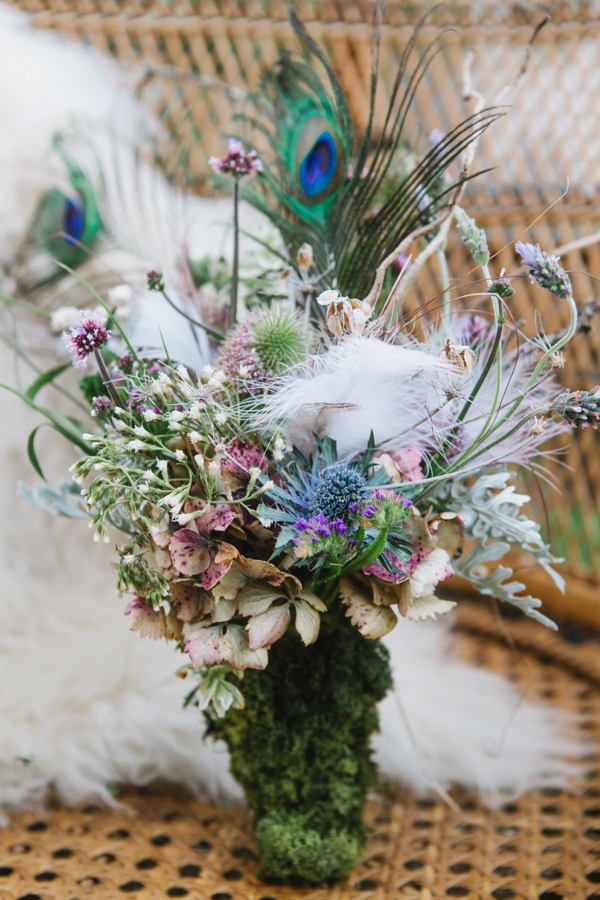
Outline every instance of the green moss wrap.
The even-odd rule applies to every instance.
[[[255,831],[263,862],[263,872],[286,878],[298,876],[311,882],[346,876],[358,862],[365,846],[364,808],[368,789],[374,784],[376,775],[369,744],[371,735],[378,727],[377,702],[382,699],[392,683],[388,652],[380,643],[367,640],[344,618],[333,628],[322,632],[315,644],[305,648],[296,633],[289,630],[270,650],[268,667],[264,671],[246,670],[242,685],[246,706],[244,710],[232,710],[222,719],[209,721],[209,734],[225,740],[230,750],[232,773],[245,790],[247,801],[255,813]]]

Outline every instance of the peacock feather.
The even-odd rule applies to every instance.
[[[408,111],[423,77],[441,47],[439,38],[431,42],[413,66],[413,51],[426,17],[417,25],[401,59],[381,129],[375,132],[374,113],[379,80],[379,44],[382,4],[377,3],[373,31],[369,118],[363,137],[356,141],[349,107],[340,84],[326,56],[292,11],[289,18],[304,51],[303,58],[287,53],[263,77],[259,91],[250,97],[254,110],[243,118],[257,133],[256,143],[267,148],[261,156],[265,171],[257,183],[241,185],[242,196],[268,216],[280,231],[293,263],[300,245],[312,244],[317,272],[329,272],[323,287],[331,285],[334,277],[341,294],[360,297],[368,293],[376,266],[409,234],[432,217],[449,201],[465,173],[450,185],[443,180],[448,168],[500,113],[487,109],[464,120],[434,145],[426,155],[389,190],[390,170],[403,146],[403,132]]]

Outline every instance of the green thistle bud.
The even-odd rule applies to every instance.
[[[463,241],[471,252],[476,262],[481,265],[485,265],[489,261],[490,255],[484,230],[477,227],[474,219],[468,216],[464,210],[459,207],[455,207],[454,214],[456,221],[458,230],[461,234]]]
[[[302,324],[298,318],[288,313],[267,313],[259,317],[252,327],[252,349],[261,362],[265,372],[280,373],[303,358],[307,352],[307,337],[304,331]]]

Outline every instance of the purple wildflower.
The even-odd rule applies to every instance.
[[[208,161],[210,166],[216,174],[232,174],[235,176],[249,175],[255,172],[263,172],[263,165],[257,154],[256,150],[253,149],[246,153],[241,142],[234,138],[228,138],[228,150],[224,157],[220,158],[211,156]]]
[[[572,289],[569,277],[559,264],[559,257],[547,253],[541,249],[539,244],[530,244],[519,241],[515,244],[515,248],[522,258],[523,264],[529,269],[528,273],[532,283],[538,283],[541,287],[546,289],[560,298],[564,299],[572,295]]]
[[[304,518],[302,518],[295,523],[294,523],[293,527],[297,530],[302,532],[310,530],[311,526],[309,521]]]
[[[92,399],[92,415],[97,416],[101,416],[109,413],[113,406],[112,401],[106,396],[97,396]]]
[[[86,362],[89,355],[103,346],[111,336],[111,332],[105,328],[106,320],[104,314],[84,310],[80,314],[76,324],[70,328],[68,332],[63,332],[63,344],[69,351],[74,367],[85,368]]]
[[[330,524],[330,528],[341,536],[347,531],[347,527],[345,523],[344,523],[342,519],[334,519]]]
[[[153,291],[164,291],[164,283],[162,274],[156,271],[152,270],[147,273],[147,286],[148,290]]]
[[[119,358],[117,365],[120,370],[126,374],[130,374],[133,368],[134,361],[133,357],[129,354],[125,354]]]
[[[356,513],[358,510],[358,502],[352,501],[354,502],[349,503],[347,508],[350,513]]]

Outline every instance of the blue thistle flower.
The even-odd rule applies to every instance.
[[[324,471],[315,486],[309,501],[309,511],[311,516],[322,514],[329,520],[340,519],[347,523],[351,504],[355,510],[365,496],[367,484],[365,476],[355,468],[345,465],[340,465]]]

